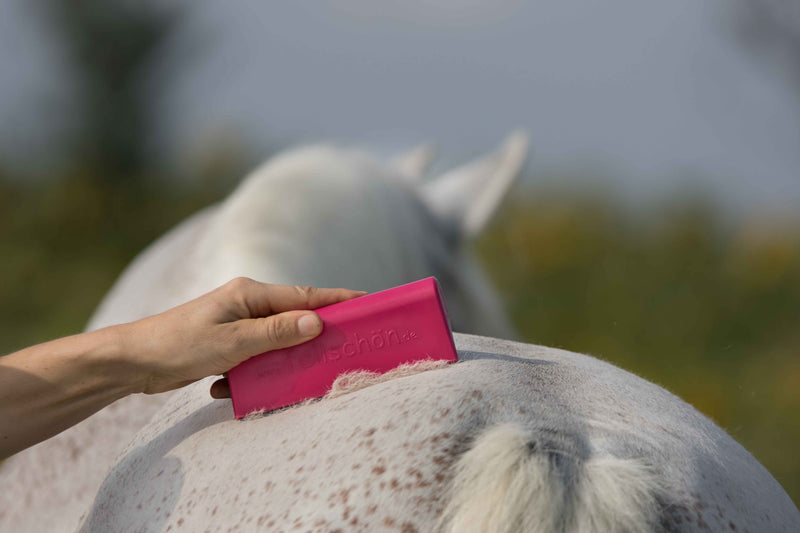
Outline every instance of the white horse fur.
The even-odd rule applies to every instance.
[[[233,420],[230,402],[208,397],[209,378],[174,393],[124,398],[73,428],[8,460],[0,469],[0,531],[355,531],[450,532],[797,531],[800,513],[776,481],[752,456],[709,420],[663,389],[596,359],[567,352],[489,338],[455,334],[461,362],[416,373],[406,370],[371,383],[370,376],[356,376],[327,398],[244,421]],[[195,215],[160,239],[131,264],[99,308],[88,329],[135,319],[164,310],[242,275],[269,282],[349,287],[373,291],[434,274],[442,281],[455,329],[504,337],[511,333],[492,291],[464,252],[463,244],[484,227],[525,161],[526,136],[515,133],[496,153],[433,180],[422,179],[432,156],[429,148],[417,149],[385,166],[362,154],[325,147],[304,148],[276,157],[251,175],[224,203]]]

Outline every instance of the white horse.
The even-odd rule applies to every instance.
[[[376,531],[474,533],[568,532],[796,532],[800,526],[800,513],[781,487],[749,453],[703,415],[667,391],[611,365],[583,355],[502,340],[456,334],[460,363],[388,380],[345,394],[244,421],[233,420],[230,402],[207,398],[208,379],[175,394],[132,441],[109,473],[79,530],[83,532],[176,531]]]
[[[234,421],[229,400],[210,400],[207,379],[175,393],[154,398],[134,397],[116,404],[67,436],[41,445],[9,461],[9,472],[0,472],[0,529],[47,531],[77,527],[82,531],[445,531],[449,532],[608,531],[798,531],[800,513],[780,486],[752,456],[713,423],[673,395],[612,365],[578,354],[495,339],[456,334],[460,363],[415,373],[403,371],[358,390],[243,421]],[[461,243],[485,224],[522,162],[525,140],[515,136],[494,155],[426,184],[407,178],[424,168],[425,152],[415,152],[397,165],[403,172],[388,171],[360,156],[317,148],[282,156],[254,175],[216,211],[199,215],[174,231],[135,262],[102,305],[93,327],[131,319],[176,304],[239,274],[282,283],[309,282],[374,290],[433,273],[441,278],[456,329],[503,331],[500,309],[474,268],[461,257]],[[74,453],[78,467],[58,464]],[[298,248],[298,243],[315,243],[313,251]],[[77,481],[87,494],[74,494]],[[17,487],[28,475],[30,486]]]
[[[198,296],[239,275],[274,283],[356,288],[374,291],[435,274],[442,282],[456,329],[507,337],[511,332],[497,300],[463,246],[486,225],[507,190],[519,173],[527,152],[527,138],[520,133],[512,135],[497,152],[431,180],[423,179],[433,153],[425,146],[383,165],[362,153],[322,146],[299,149],[274,158],[247,178],[228,199],[189,218],[150,246],[126,270],[99,307],[88,326],[90,330],[151,315]],[[0,531],[71,531],[90,504],[114,460],[133,436],[170,397],[170,393],[154,396],[136,395],[119,401],[67,431],[13,457],[0,466]]]

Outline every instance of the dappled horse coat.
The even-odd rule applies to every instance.
[[[229,401],[209,399],[208,379],[176,392],[153,397],[137,396],[122,400],[61,435],[13,458],[0,472],[0,529],[110,531],[453,531],[796,531],[800,513],[780,486],[752,456],[704,416],[665,390],[604,362],[577,354],[503,340],[456,334],[460,363],[401,376],[344,394],[243,421],[234,421]],[[520,168],[526,141],[518,134],[492,155],[428,182],[421,180],[428,152],[416,151],[384,167],[362,155],[318,146],[279,156],[246,180],[228,200],[193,217],[156,243],[131,265],[100,307],[89,328],[135,319],[175,305],[242,274],[264,281],[376,290],[433,274],[441,279],[456,329],[502,336],[509,334],[498,303],[464,253],[463,244],[482,229]]]

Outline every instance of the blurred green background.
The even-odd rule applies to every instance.
[[[715,203],[713,194],[677,187],[670,195],[635,208],[598,175],[591,190],[558,184],[576,182],[556,175],[540,185],[519,186],[485,235],[473,246],[505,300],[512,319],[526,341],[592,354],[656,382],[685,399],[724,428],[769,469],[796,502],[800,500],[800,327],[800,226],[795,216],[761,212],[732,216]],[[134,73],[169,32],[180,11],[124,11],[97,2],[84,2],[79,10],[55,2],[47,10],[70,59],[82,74],[85,99],[93,103],[72,139],[70,163],[34,180],[18,170],[0,169],[0,353],[80,331],[102,296],[136,253],[188,214],[225,196],[254,161],[265,157],[233,143],[209,147],[192,165],[191,176],[154,168],[142,151],[146,113]],[[106,35],[116,35],[114,47],[95,46]]]

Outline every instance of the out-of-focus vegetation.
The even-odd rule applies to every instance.
[[[223,196],[235,174],[241,172],[242,162],[227,145],[199,157],[191,180],[155,169],[148,156],[150,105],[163,81],[150,75],[160,48],[184,15],[184,5],[159,6],[153,3],[122,0],[81,0],[68,4],[57,0],[46,0],[34,6],[46,26],[61,43],[61,52],[74,72],[79,116],[73,118],[75,129],[65,142],[72,156],[63,168],[54,170],[46,179],[33,179],[28,175],[8,175],[0,164],[0,302],[0,353],[53,337],[81,331],[90,313],[124,266],[151,240],[191,213]]]
[[[761,461],[797,502],[800,497],[800,415],[800,225],[757,217],[737,223],[726,221],[710,203],[684,196],[654,207],[647,215],[624,209],[613,197],[547,193],[514,199],[478,245],[480,256],[504,295],[514,323],[526,341],[596,355],[668,388],[717,422]]]
[[[191,213],[221,197],[224,180],[193,182],[179,186],[174,183],[153,181],[141,182],[135,186],[115,184],[103,178],[97,170],[85,169],[70,172],[45,184],[27,184],[5,180],[0,174],[0,312],[0,354],[34,343],[81,331],[91,312],[127,263],[152,240]]]

